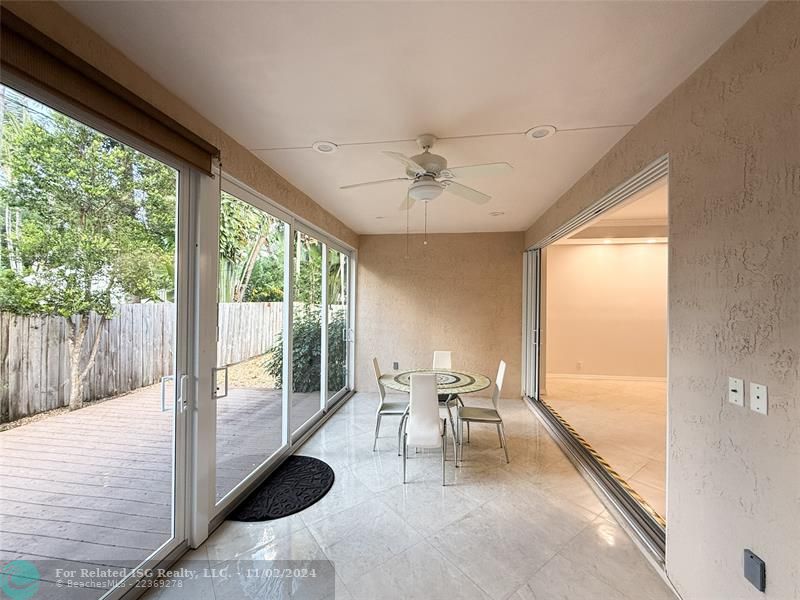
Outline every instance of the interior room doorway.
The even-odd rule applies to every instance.
[[[662,178],[621,205],[604,213],[581,229],[549,246],[543,253],[545,279],[543,311],[546,332],[542,398],[569,423],[662,519],[666,516],[665,501],[667,306],[667,184]]]
[[[626,517],[656,558],[663,561],[666,534],[667,392],[668,164],[665,156],[526,252],[525,375],[525,394],[569,456]]]

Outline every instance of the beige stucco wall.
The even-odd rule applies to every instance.
[[[526,232],[526,243],[532,243],[661,155],[670,153],[669,209],[669,415],[667,572],[685,600],[780,599],[800,598],[800,204],[800,2],[774,3],[767,4],[689,79],[670,94]],[[728,374],[769,385],[769,416],[764,416],[725,402]],[[767,561],[767,593],[758,593],[742,576],[742,550],[749,547]]]
[[[667,292],[667,244],[611,244],[555,245],[549,248],[546,256],[548,277],[542,292],[546,305],[546,350],[548,373],[565,374],[662,378],[666,376]]]
[[[358,270],[356,361],[356,389],[360,391],[376,390],[371,364],[372,356],[377,357],[383,370],[388,371],[396,360],[402,368],[429,367],[434,350],[452,350],[454,367],[481,372],[494,379],[499,360],[504,359],[508,365],[503,392],[503,398],[519,398],[520,392],[522,243],[523,232],[506,233],[442,234],[429,235],[428,246],[423,245],[422,236],[411,235],[409,258],[405,259],[406,239],[404,235],[361,235]]]
[[[4,1],[3,5],[53,39],[189,129],[219,148],[224,171],[319,228],[354,247],[358,245],[357,234],[282,177],[230,136],[198,113],[186,102],[173,94],[112,46],[55,3],[47,1],[37,2]]]

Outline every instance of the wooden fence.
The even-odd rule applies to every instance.
[[[174,305],[170,303],[119,305],[112,319],[104,320],[95,314],[89,316],[89,325],[82,350],[81,367],[85,366],[97,328],[101,328],[99,346],[95,362],[84,383],[83,396],[85,401],[113,396],[160,382],[161,378],[173,372],[175,318]],[[67,405],[70,397],[70,373],[67,318],[52,316],[22,316],[0,312],[0,423],[9,421]],[[220,364],[230,364],[263,354],[269,350],[282,326],[282,303],[220,303],[218,355]]]
[[[218,315],[218,335],[217,352],[218,366],[234,364],[265,353],[273,346],[277,336],[282,330],[283,302],[272,302],[270,303],[220,303]]]

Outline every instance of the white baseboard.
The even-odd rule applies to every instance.
[[[593,380],[607,380],[630,381],[657,382],[666,382],[667,378],[665,377],[645,377],[639,376],[617,375],[580,374],[558,373],[547,373],[545,378],[554,379],[570,379]]]

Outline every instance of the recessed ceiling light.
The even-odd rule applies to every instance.
[[[489,216],[496,217],[504,215],[505,213],[501,211],[494,211],[489,213]]]
[[[317,141],[312,144],[312,149],[320,153],[325,154],[335,153],[338,147],[335,143],[327,141]]]
[[[604,239],[603,242],[605,244],[611,244],[612,242],[612,240],[610,239]]]
[[[657,240],[655,239],[648,239],[647,242],[649,244],[653,244],[657,242]]]
[[[540,125],[530,129],[526,132],[526,136],[530,139],[535,140],[539,140],[544,139],[551,136],[556,133],[557,129],[551,125]]]

